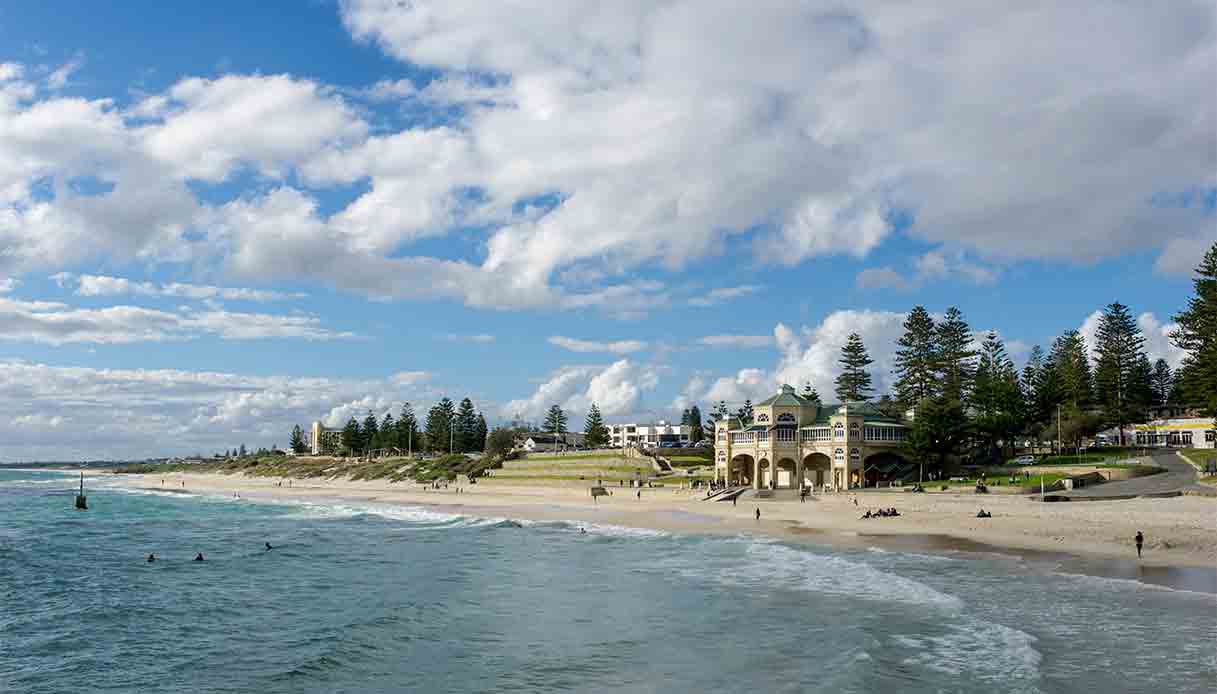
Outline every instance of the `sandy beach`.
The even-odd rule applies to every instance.
[[[1149,573],[1148,580],[1154,580],[1154,567],[1196,567],[1217,573],[1217,499],[1188,497],[1043,504],[1021,495],[976,495],[969,492],[919,494],[877,491],[812,496],[804,503],[794,500],[723,502],[701,501],[704,493],[667,487],[641,490],[611,486],[613,496],[592,500],[587,486],[486,483],[436,490],[417,484],[340,480],[291,480],[218,474],[114,475],[126,487],[265,498],[412,505],[468,515],[533,520],[568,520],[687,533],[753,533],[841,546],[876,546],[919,551],[1001,552],[1060,560],[1073,560],[1081,571],[1109,574]],[[866,510],[894,506],[902,515],[894,518],[860,519]],[[1138,563],[1132,538],[1139,529],[1146,537],[1144,556]],[[981,507],[993,514],[988,520],[974,517]]]

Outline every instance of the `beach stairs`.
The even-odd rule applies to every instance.
[[[751,488],[747,486],[739,486],[724,490],[714,495],[710,495],[706,500],[721,501],[732,501],[738,498],[746,492],[748,492]]]

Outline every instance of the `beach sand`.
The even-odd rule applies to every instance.
[[[1192,496],[1114,501],[1041,503],[1023,495],[976,495],[970,492],[911,493],[875,490],[812,496],[804,504],[796,500],[744,500],[739,503],[702,501],[703,492],[666,487],[642,490],[641,500],[629,487],[608,487],[614,495],[593,501],[586,483],[565,485],[489,482],[437,490],[411,483],[314,479],[285,481],[273,478],[212,474],[118,475],[124,486],[151,489],[313,501],[344,501],[423,506],[466,515],[535,520],[567,520],[687,533],[730,534],[753,533],[829,545],[968,554],[998,553],[1048,561],[1078,572],[1129,578],[1217,592],[1217,500]],[[893,518],[859,519],[866,510],[894,506],[902,515]],[[1144,558],[1137,560],[1133,537],[1139,529],[1145,536]],[[982,507],[994,515],[989,520],[974,517]]]

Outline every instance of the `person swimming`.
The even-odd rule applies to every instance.
[[[269,542],[265,542],[265,549],[268,551],[273,549],[273,547]]]
[[[582,527],[580,529],[580,534],[586,534],[586,529]]]
[[[152,563],[156,561],[156,556],[152,553],[150,553],[147,558],[146,561],[148,563]]]
[[[200,562],[204,561],[204,559],[203,555],[200,551],[196,556],[193,561]]]

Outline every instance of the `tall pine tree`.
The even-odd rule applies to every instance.
[[[361,450],[368,450],[380,447],[379,432],[379,426],[377,418],[371,410],[369,410],[362,425]]]
[[[1154,404],[1160,406],[1167,404],[1174,388],[1174,374],[1168,362],[1162,358],[1158,358],[1154,364],[1151,381],[1153,394]]]
[[[477,416],[477,423],[475,428],[476,438],[475,446],[474,450],[479,451],[484,451],[489,432],[486,420],[480,411]]]
[[[838,362],[842,368],[842,373],[835,379],[835,395],[843,402],[866,401],[872,392],[872,378],[867,368],[873,361],[869,356],[859,333],[851,333],[841,351],[841,356]]]
[[[1174,344],[1185,351],[1186,355],[1175,376],[1179,398],[1185,404],[1202,408],[1206,415],[1217,419],[1217,242],[1206,253],[1196,271],[1196,276],[1193,282],[1195,295],[1189,299],[1187,308],[1174,316],[1178,328],[1170,335]]]
[[[585,420],[584,432],[586,445],[591,448],[601,448],[607,445],[609,441],[609,433],[607,428],[604,423],[601,412],[596,403],[592,403]]]
[[[397,435],[398,447],[403,449],[412,454],[423,447],[418,421],[411,404],[407,401],[403,405],[397,421]]]
[[[754,416],[754,407],[750,398],[747,398],[744,403],[738,411],[736,416],[741,422],[743,426],[747,427],[752,423]]]
[[[810,381],[804,383],[804,386],[801,395],[803,398],[813,403],[817,406],[821,406],[821,398],[818,392],[812,385]]]
[[[995,333],[989,332],[979,353],[972,391],[973,426],[986,442],[989,456],[994,457],[1001,452],[999,444],[1004,447],[1012,442],[1013,438],[1022,428],[1022,418],[1023,406],[1018,377],[1013,364],[1006,353],[1005,347]]]
[[[548,410],[543,426],[543,430],[548,433],[552,433],[561,434],[567,432],[567,416],[563,410],[556,403]]]
[[[352,416],[348,421],[344,427],[341,434],[341,444],[346,453],[353,454],[360,450],[361,446],[361,430],[358,421]]]
[[[703,428],[701,411],[697,405],[693,405],[690,409],[690,442],[695,443],[699,442],[706,437],[706,434]]]
[[[457,410],[454,424],[455,428],[455,446],[456,452],[471,452],[477,450],[477,412],[470,398],[466,397],[461,401]]]
[[[304,441],[303,431],[299,425],[295,425],[292,430],[289,445],[294,454],[300,455],[309,452]]]
[[[1121,447],[1125,444],[1124,430],[1129,423],[1140,420],[1142,386],[1145,382],[1141,367],[1144,357],[1143,347],[1144,339],[1128,308],[1117,302],[1108,305],[1100,319],[1096,335],[1095,392],[1097,403],[1102,409],[1104,420],[1108,425],[1118,427]]]
[[[380,436],[380,447],[387,448],[399,448],[397,436],[398,432],[394,418],[390,412],[386,412],[385,416],[381,421],[379,430]]]
[[[937,343],[938,336],[933,319],[923,306],[916,306],[911,310],[903,324],[904,332],[897,344],[899,348],[895,354],[894,361],[896,380],[893,387],[897,399],[907,407],[914,407],[923,399],[934,396],[938,391],[937,370],[938,366]]]
[[[942,393],[949,399],[966,403],[969,396],[975,367],[975,354],[971,330],[958,308],[952,307],[947,310],[941,323],[936,326],[937,358],[937,369]]]
[[[454,447],[454,433],[452,429],[455,412],[455,406],[449,398],[444,397],[428,411],[425,425],[426,429],[426,445],[429,450],[438,453],[447,452]]]

